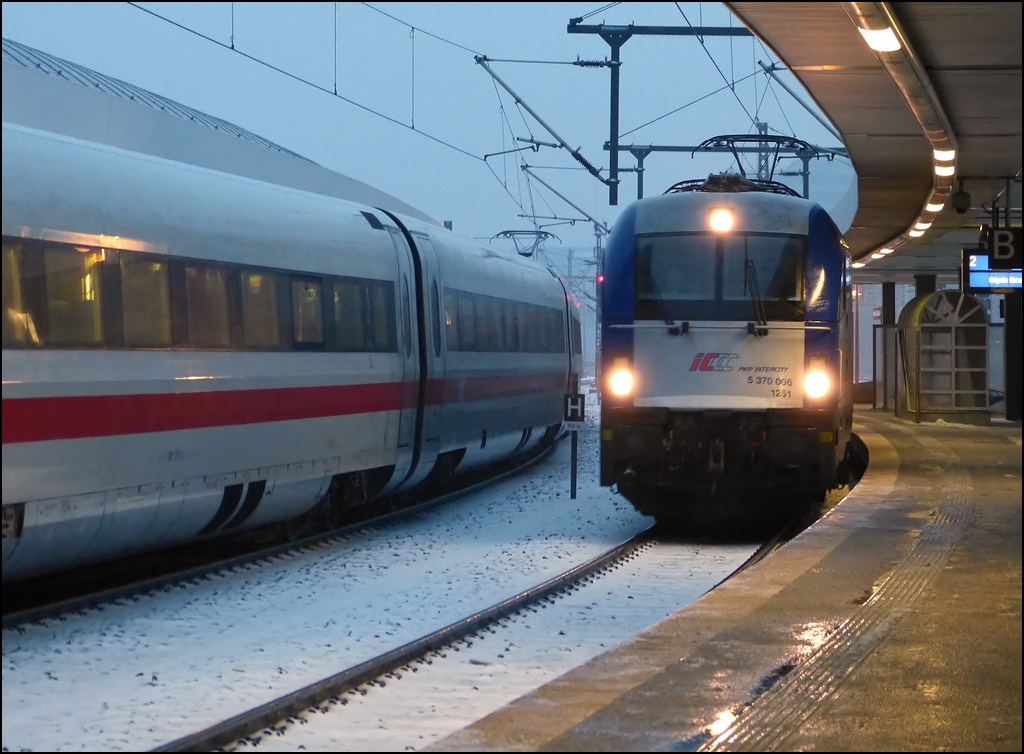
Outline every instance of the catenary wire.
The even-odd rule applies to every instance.
[[[401,121],[340,94],[336,94],[331,90],[236,48],[232,49],[229,45],[133,2],[127,4],[151,16],[238,55],[300,83],[337,98],[364,111],[419,134],[439,144],[466,156],[482,162],[483,158],[429,133],[415,128]]]

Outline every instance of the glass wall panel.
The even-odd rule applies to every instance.
[[[44,263],[46,282],[48,328],[48,344],[70,346],[95,346],[103,343],[103,335],[100,300],[102,251],[85,248],[47,245],[44,249]]]
[[[121,251],[119,255],[124,336],[126,347],[168,347],[172,345],[169,273],[167,260],[153,255]]]

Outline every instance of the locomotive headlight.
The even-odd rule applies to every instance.
[[[732,211],[727,208],[713,208],[709,215],[708,221],[710,229],[716,232],[728,232],[733,228],[734,220]]]
[[[624,397],[630,395],[634,388],[634,377],[628,362],[624,359],[616,359],[613,363],[611,371],[608,380],[608,386],[613,395]]]
[[[828,371],[827,357],[819,355],[809,357],[808,368],[804,377],[804,391],[806,396],[812,399],[819,399],[827,395],[831,389],[831,381]]]

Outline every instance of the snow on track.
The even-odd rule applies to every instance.
[[[412,519],[336,543],[97,610],[3,631],[2,653],[3,748],[61,750],[151,748],[261,704],[378,655],[541,582],[625,540],[650,525],[625,500],[597,486],[597,428],[582,433],[580,495],[576,501],[568,500],[568,442],[564,442],[551,458],[522,475]]]
[[[280,734],[254,748],[243,744],[239,751],[341,751],[394,751],[422,749],[593,658],[694,601],[745,562],[756,549],[754,545],[708,546],[657,543],[644,548],[635,558],[548,606],[520,613],[466,645],[444,650],[443,657],[433,656],[431,665],[415,664],[416,672],[400,672],[401,679],[385,679],[383,689],[371,685],[346,695],[346,705],[331,706],[326,713],[309,710]]]

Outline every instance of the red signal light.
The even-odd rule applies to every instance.
[[[604,282],[605,278],[604,274],[598,274],[597,277],[597,283],[600,284]]]

